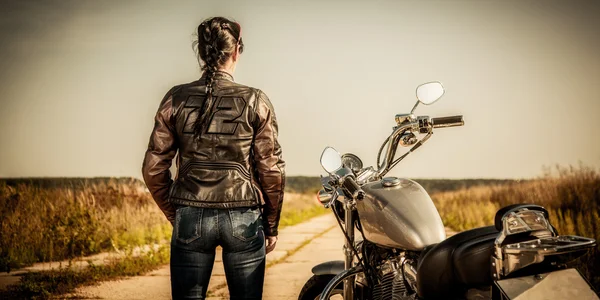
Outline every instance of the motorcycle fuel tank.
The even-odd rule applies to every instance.
[[[388,178],[382,180],[365,184],[362,188],[366,195],[363,200],[359,200],[356,204],[360,220],[366,239],[378,245],[414,251],[419,251],[429,245],[441,242],[446,238],[445,229],[439,214],[427,192],[417,183],[408,179]]]

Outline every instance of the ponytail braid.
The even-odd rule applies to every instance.
[[[225,63],[236,49],[237,44],[241,37],[234,38],[231,24],[236,24],[224,18],[217,17],[205,21],[200,24],[197,29],[198,39],[197,44],[199,57],[204,63],[202,67],[205,73],[206,97],[201,109],[201,113],[196,120],[194,124],[194,129],[195,135],[199,138],[203,132],[207,131],[209,124],[209,115],[213,109],[214,102],[213,98],[214,86],[214,76],[218,69],[225,64]]]

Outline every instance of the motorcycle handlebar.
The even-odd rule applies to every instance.
[[[462,115],[458,115],[456,116],[440,117],[431,119],[433,128],[440,128],[447,127],[460,126],[464,125],[464,120]]]
[[[365,194],[364,192],[356,182],[352,176],[346,176],[343,181],[342,185],[352,196],[354,198],[358,200],[362,200],[364,198]]]

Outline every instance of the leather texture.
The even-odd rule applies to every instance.
[[[494,246],[494,242],[499,233],[494,226],[488,226],[458,233],[436,245],[425,253],[419,260],[417,271],[417,288],[419,297],[425,299],[449,299],[465,291],[470,287],[486,285],[491,284],[491,269],[490,264]]]
[[[206,96],[205,74],[197,81],[174,87],[166,94],[159,107],[143,164],[142,171],[144,179],[154,199],[170,221],[175,218],[175,206],[180,205],[208,208],[228,208],[262,206],[265,235],[276,236],[281,211],[285,181],[285,163],[282,157],[282,150],[278,142],[278,126],[273,106],[266,95],[258,89],[235,83],[232,76],[225,72],[218,71],[213,75],[212,104],[208,116],[208,127],[199,137],[194,134],[194,123],[200,115]],[[178,152],[176,162],[178,171],[173,181],[169,171],[172,161]]]

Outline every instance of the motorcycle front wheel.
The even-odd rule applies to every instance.
[[[306,282],[301,291],[298,300],[316,300],[320,299],[320,295],[327,285],[334,277],[334,275],[314,275]],[[343,284],[341,283],[332,291],[330,299],[343,299]]]

